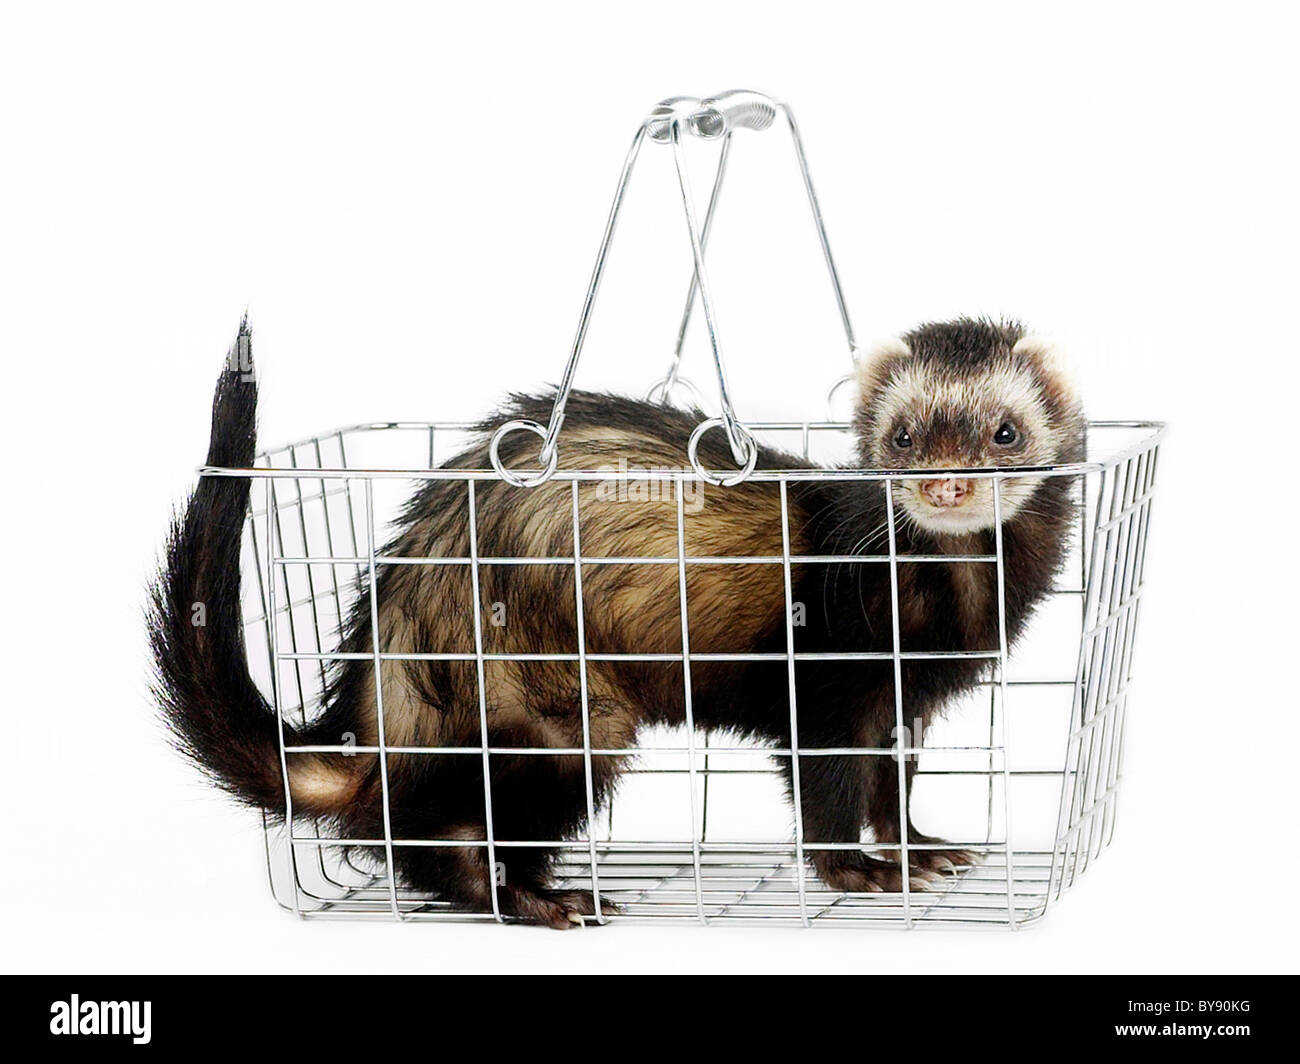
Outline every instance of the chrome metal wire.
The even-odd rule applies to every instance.
[[[499,557],[480,554],[476,489],[496,471],[422,467],[437,440],[464,441],[464,423],[359,424],[266,453],[252,470],[205,468],[205,475],[251,477],[258,486],[249,518],[246,638],[255,671],[285,724],[311,718],[320,711],[320,685],[299,684],[295,670],[346,660],[390,661],[451,660],[474,662],[479,687],[480,740],[464,747],[398,746],[376,745],[280,746],[283,773],[298,753],[360,754],[480,758],[486,768],[496,756],[582,756],[590,830],[568,839],[502,839],[489,824],[482,840],[393,838],[342,839],[326,824],[290,814],[289,827],[266,819],[267,862],[275,897],[304,918],[502,919],[496,899],[480,913],[453,912],[439,897],[415,893],[391,876],[393,854],[402,847],[482,845],[492,866],[515,847],[554,846],[564,886],[593,890],[620,908],[600,922],[671,920],[701,923],[785,923],[807,926],[1020,926],[1041,916],[1105,849],[1114,832],[1149,527],[1162,425],[1146,422],[1093,422],[1088,461],[1035,472],[1075,478],[1085,499],[1074,549],[1080,556],[1048,598],[1063,608],[1047,640],[1022,661],[1006,645],[1001,535],[992,555],[915,556],[897,550],[870,558],[889,567],[894,596],[901,566],[937,564],[993,565],[998,573],[999,645],[987,651],[941,652],[895,645],[889,652],[797,653],[790,638],[783,653],[704,653],[690,647],[685,592],[690,567],[745,564],[780,567],[789,636],[793,636],[792,568],[872,563],[856,555],[804,556],[790,548],[788,496],[791,483],[830,478],[884,484],[892,471],[830,468],[754,471],[753,479],[779,485],[784,536],[780,555],[729,557],[690,554],[682,533],[675,555],[614,557],[584,554],[578,486],[611,476],[608,470],[556,470],[555,480],[568,481],[575,550],[566,557]],[[932,798],[926,830],[984,856],[981,863],[947,878],[939,891],[921,891],[909,875],[898,894],[844,894],[826,889],[806,861],[816,850],[915,851],[938,847],[903,836],[898,842],[816,843],[801,834],[799,761],[821,756],[894,757],[903,794],[906,758],[917,758],[912,803],[930,787],[960,787],[960,811],[980,811],[964,832],[944,829],[946,805]],[[684,629],[681,653],[593,653],[585,645],[545,654],[496,653],[485,650],[479,582],[484,565],[564,565],[574,570],[580,633],[596,604],[582,601],[582,571],[627,563],[675,566]],[[681,662],[689,714],[690,667],[699,661],[784,661],[791,711],[791,745],[773,748],[689,729],[649,734],[629,748],[593,744],[586,690],[589,663],[608,661]],[[980,657],[990,663],[983,731],[910,737],[896,703],[898,738],[894,747],[803,748],[799,744],[799,695],[795,662],[812,659],[892,661],[897,680],[904,661]],[[356,596],[378,594],[377,572],[387,565],[451,565],[469,569],[475,589],[474,651],[457,653],[340,652],[339,631]],[[583,689],[582,746],[558,748],[499,747],[488,742],[484,673],[487,661],[574,661]],[[381,509],[378,488],[391,480],[463,482],[470,533],[467,557],[395,557],[381,549],[400,491]],[[811,446],[837,439],[848,452],[848,424],[793,422],[752,426],[772,443],[806,455]],[[597,808],[591,778],[593,757],[632,757],[614,812]],[[781,799],[778,760],[792,759],[795,817]],[[352,466],[352,460],[379,448],[412,460]],[[699,474],[670,471],[679,505]],[[985,470],[1001,510],[1001,483],[1016,471]],[[736,787],[762,787],[764,806]],[[973,700],[948,715],[968,720]],[[357,848],[384,855],[369,864]],[[1008,737],[1013,716],[1018,730],[1014,749]],[[288,478],[293,490],[268,490]]]

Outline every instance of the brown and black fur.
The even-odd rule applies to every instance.
[[[206,477],[173,529],[150,617],[162,707],[182,749],[241,801],[284,810],[275,716],[247,674],[239,612],[239,547],[249,488],[247,479]],[[959,410],[933,411],[912,456],[884,447],[899,410],[874,401],[906,372],[943,374],[975,385],[992,367],[1033,379],[1049,437],[996,460],[1013,466],[1081,458],[1082,422],[1073,395],[1016,326],[966,320],[920,328],[863,363],[857,429],[861,466],[964,467],[993,464],[978,443],[986,428]],[[467,754],[389,753],[388,769],[394,839],[486,839],[478,680],[474,661],[385,662],[381,688],[388,747],[471,747]],[[682,467],[688,437],[703,414],[611,395],[574,392],[559,443],[560,468]],[[582,580],[587,654],[681,654],[677,566],[631,563],[583,567]],[[783,575],[780,565],[688,565],[687,606],[691,653],[786,652]],[[987,650],[998,647],[995,568],[985,563],[903,563],[898,566],[902,649]],[[892,661],[801,661],[796,665],[800,748],[891,747],[896,716]],[[489,653],[576,653],[578,640],[573,567],[481,565],[479,591],[484,650]],[[888,564],[794,564],[793,601],[803,604],[804,624],[794,628],[796,651],[891,651],[893,641]],[[475,645],[470,567],[383,565],[378,569],[380,644],[385,653],[473,653]],[[799,759],[805,843],[857,843],[868,825],[878,843],[899,841],[897,763],[888,756],[812,756]],[[564,661],[486,662],[484,690],[491,746],[581,748],[583,739],[578,664]],[[493,754],[490,760],[493,835],[498,840],[560,840],[583,831],[586,818],[585,763],[580,755]],[[790,484],[789,536],[792,554],[877,556],[888,553],[885,493],[879,483],[821,481]],[[1072,513],[1068,481],[1040,478],[1004,523],[1008,638],[1015,639],[1059,569]],[[695,723],[784,746],[791,742],[786,662],[693,662],[692,701]],[[591,742],[596,749],[631,747],[642,725],[685,722],[681,661],[588,663]],[[573,555],[570,482],[518,489],[496,480],[476,483],[476,519],[480,557]],[[365,753],[289,755],[294,813],[333,818],[346,839],[383,836],[378,759]],[[781,555],[782,525],[777,484],[703,487],[702,504],[684,515],[687,555]],[[670,489],[652,501],[609,501],[594,481],[579,485],[582,554],[601,557],[676,556],[677,505]],[[465,482],[429,480],[409,501],[385,556],[462,558],[470,554]],[[499,848],[507,873],[498,895],[505,915],[561,928],[593,911],[590,896],[550,889],[551,849]],[[404,881],[477,912],[491,909],[490,875],[484,846],[394,848]],[[348,660],[334,674],[320,719],[286,737],[290,744],[339,745],[350,731],[364,747],[377,741],[373,664]],[[217,384],[209,465],[252,466],[256,386],[230,368]],[[924,721],[983,676],[986,661],[904,662],[904,717]],[[898,890],[902,876],[897,864],[854,850],[812,850],[811,861],[826,884],[847,891]],[[992,529],[951,536],[928,531],[900,509],[896,547],[901,554],[991,553]],[[481,426],[485,436],[508,417],[547,422],[553,396],[519,397]],[[344,651],[371,653],[371,602],[363,593],[342,637]],[[517,432],[504,439],[500,456],[508,467],[532,467],[537,438]],[[916,887],[967,853],[913,850]],[[620,757],[593,757],[597,801],[607,797],[621,771]],[[719,432],[703,439],[700,459],[716,469],[733,465]],[[800,458],[762,447],[758,468],[805,468]],[[448,462],[449,467],[490,469],[484,443]],[[191,625],[193,603],[206,603],[208,625]],[[930,841],[908,824],[909,842]],[[247,367],[247,328],[238,340]]]

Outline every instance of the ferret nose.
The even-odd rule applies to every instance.
[[[947,508],[961,506],[974,491],[974,482],[967,478],[948,478],[924,481],[920,486],[920,490],[927,501],[933,506]]]

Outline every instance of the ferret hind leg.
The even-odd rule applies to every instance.
[[[492,832],[494,845],[490,861],[481,757],[472,754],[431,754],[423,755],[392,755],[392,760],[405,762],[392,774],[391,813],[395,857],[400,881],[416,891],[428,892],[460,912],[492,915],[494,887],[498,912],[507,919],[565,930],[579,925],[595,911],[589,892],[553,891],[549,885],[556,854],[553,847],[507,845],[512,842],[548,842],[562,840],[585,813],[585,788],[566,787],[560,779],[571,774],[555,765],[564,755],[495,755],[491,758]],[[489,746],[521,745],[517,734],[489,730]],[[400,845],[407,840],[445,843],[463,840],[467,845]]]
[[[553,888],[560,851],[555,846],[508,845],[512,843],[560,843],[588,830],[586,814],[587,804],[585,764],[582,755],[566,754],[494,755],[491,769],[494,837],[503,844],[496,848],[498,885],[510,905],[519,919],[563,929],[584,923],[584,918],[597,915],[591,890]],[[594,757],[593,762],[594,803],[598,807],[616,769],[610,758]],[[602,898],[600,911],[608,916],[618,912],[616,905]],[[526,745],[517,737],[499,739],[500,745]]]

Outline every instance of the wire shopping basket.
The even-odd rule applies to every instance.
[[[560,884],[596,892],[619,907],[600,921],[781,922],[811,926],[1019,926],[1040,916],[1107,846],[1114,831],[1161,424],[1147,421],[1090,422],[1086,461],[1033,469],[1035,477],[1069,477],[1080,503],[1070,560],[1013,656],[1007,649],[1004,595],[998,594],[1001,645],[981,653],[989,669],[968,699],[918,737],[908,730],[898,683],[896,746],[853,753],[911,762],[910,807],[917,820],[983,860],[946,878],[942,889],[891,893],[847,894],[821,885],[806,863],[812,844],[791,821],[778,762],[813,756],[798,746],[796,653],[792,631],[779,659],[788,663],[792,743],[783,749],[693,728],[689,664],[711,656],[692,653],[685,638],[686,576],[691,567],[737,563],[774,566],[785,574],[787,620],[792,610],[789,573],[804,561],[786,539],[779,554],[738,559],[679,552],[636,561],[676,568],[684,637],[679,657],[687,685],[685,726],[645,728],[628,748],[594,748],[585,727],[583,749],[554,752],[586,759],[588,824],[577,838],[551,840],[487,838],[490,857],[513,845],[558,848]],[[673,154],[694,264],[670,369],[648,392],[659,402],[694,388],[680,373],[683,340],[696,302],[705,316],[721,413],[698,424],[688,447],[689,470],[674,471],[679,518],[687,484],[772,483],[788,523],[787,492],[803,482],[834,478],[887,485],[899,471],[846,468],[851,426],[835,419],[742,423],[732,403],[704,256],[735,132],[767,130],[781,119],[794,147],[851,355],[853,334],[797,127],[788,106],[756,93],[736,92],[706,99],[674,98],[656,107],[640,125],[625,162],[550,422],[510,421],[491,440],[489,468],[440,467],[472,438],[467,422],[357,424],[268,451],[249,469],[203,467],[201,475],[251,477],[253,490],[244,546],[245,632],[251,670],[282,721],[299,726],[319,715],[350,611],[358,599],[375,601],[382,567],[403,564],[461,565],[477,580],[480,566],[545,564],[571,567],[578,591],[579,645],[554,657],[589,668],[580,619],[601,605],[582,601],[581,573],[621,561],[581,553],[579,485],[609,479],[610,470],[560,468],[557,456],[565,410],[629,178],[644,143],[667,145]],[[383,840],[343,838],[328,822],[277,809],[264,814],[268,871],[275,898],[286,908],[308,918],[501,919],[495,905],[479,913],[459,911],[439,896],[411,890],[392,870],[395,847],[467,844],[465,840],[395,837],[385,791]],[[520,493],[546,482],[566,485],[575,536],[571,557],[483,557],[472,520],[475,494],[489,484]],[[469,556],[419,559],[386,554],[386,530],[413,485],[432,480],[460,482],[470,515]],[[702,223],[697,216],[682,144],[687,136],[720,142],[712,190]],[[602,807],[590,789],[592,756],[634,758],[616,797]],[[505,466],[497,453],[507,433],[530,431],[542,440],[535,472]],[[700,461],[699,440],[714,428],[724,433],[736,469],[708,468]],[[759,439],[811,463],[806,469],[765,469],[757,464]],[[1004,588],[1001,526],[992,553],[956,563],[994,567]],[[489,760],[513,751],[491,745],[485,716],[479,746],[458,751]],[[937,560],[901,555],[893,543],[891,509],[889,551],[878,559],[891,568]],[[466,658],[481,667],[491,657],[480,636]],[[1025,470],[976,471],[995,485]],[[909,655],[895,636],[890,658],[897,668]],[[403,748],[402,755],[449,756],[446,751]],[[281,761],[301,753],[281,737]],[[375,754],[390,757],[381,727]],[[822,564],[862,563],[851,556]]]

